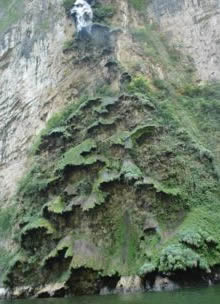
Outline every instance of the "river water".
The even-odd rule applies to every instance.
[[[206,288],[192,288],[170,292],[161,292],[157,293],[151,292],[140,294],[127,295],[101,296],[92,296],[76,297],[65,299],[36,299],[30,300],[0,301],[0,304],[64,304],[220,304],[220,285],[210,287]]]

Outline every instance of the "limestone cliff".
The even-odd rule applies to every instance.
[[[0,267],[4,274],[4,283],[12,289],[21,288],[20,296],[33,295],[39,296],[73,294],[96,293],[105,288],[114,289],[122,276],[135,276],[131,281],[153,284],[156,274],[196,270],[198,276],[214,279],[214,269],[219,262],[219,227],[214,224],[219,221],[219,123],[219,87],[217,83],[205,84],[207,80],[220,80],[218,50],[218,1],[181,1],[107,0],[92,2],[95,24],[92,41],[78,38],[69,11],[73,1],[34,0],[30,1],[0,1],[0,88],[0,155],[1,159],[0,198],[2,208],[0,223],[2,234]],[[196,85],[202,79],[203,85]]]

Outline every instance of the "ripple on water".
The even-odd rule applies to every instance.
[[[220,304],[220,285],[210,287],[206,288],[196,288],[180,290],[172,292],[161,292],[157,293],[151,292],[141,294],[125,295],[103,296],[92,296],[76,297],[65,299],[39,299],[8,301],[0,301],[0,304],[64,304]]]

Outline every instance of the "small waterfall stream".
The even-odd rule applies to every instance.
[[[76,29],[78,33],[84,29],[86,29],[89,33],[91,30],[91,29],[93,18],[93,13],[92,9],[90,5],[87,1],[83,0],[76,0],[76,1],[70,12],[75,21]]]

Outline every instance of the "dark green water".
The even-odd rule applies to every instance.
[[[220,304],[220,285],[207,288],[202,288],[186,289],[178,291],[172,292],[167,292],[155,293],[151,292],[143,294],[128,295],[106,296],[75,297],[67,299],[46,299],[28,300],[6,301],[0,301],[0,304],[58,304]]]

